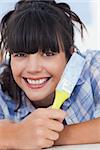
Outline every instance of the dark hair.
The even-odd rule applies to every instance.
[[[21,0],[15,5],[15,9],[7,13],[3,18],[1,22],[0,28],[1,36],[1,41],[0,45],[1,49],[7,51],[11,54],[15,52],[24,52],[29,54],[33,54],[40,50],[44,53],[49,51],[58,52],[58,54],[60,50],[59,47],[59,43],[61,46],[62,50],[64,50],[67,58],[69,59],[71,55],[70,48],[74,46],[74,22],[76,22],[80,24],[80,30],[82,37],[83,35],[83,31],[84,25],[78,16],[73,12],[71,10],[69,5],[65,3],[57,3],[53,0]],[[15,89],[19,92],[18,88],[14,80],[10,79],[12,78],[12,74],[10,66],[10,59],[7,67],[5,67],[4,71],[0,78],[3,84],[2,84],[4,91],[7,91],[10,96],[15,99],[19,99]],[[7,80],[5,77],[6,75],[8,78]],[[14,86],[15,84],[15,88],[14,90]]]

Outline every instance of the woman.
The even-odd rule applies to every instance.
[[[100,108],[100,74],[100,52],[87,52],[86,54],[82,54],[75,49],[74,40],[74,22],[77,22],[80,26],[81,35],[83,36],[83,31],[84,25],[76,14],[72,12],[69,5],[64,3],[57,3],[53,0],[23,0],[25,1],[20,1],[16,4],[15,9],[7,13],[3,18],[1,22],[1,48],[9,53],[9,58],[5,65],[2,65],[4,69],[0,77],[1,88],[0,93],[0,148],[7,149],[5,148],[24,149],[40,149],[50,147],[54,145],[78,144],[83,143],[95,143],[100,142]],[[73,53],[75,52],[84,57],[85,63],[81,75],[73,92],[68,100],[67,99],[59,110],[51,108],[55,95],[55,90],[66,65]],[[76,57],[73,62],[76,60]]]

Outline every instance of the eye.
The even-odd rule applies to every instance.
[[[48,52],[44,52],[43,55],[44,56],[53,56],[57,54],[57,52],[47,51]]]
[[[13,53],[13,56],[16,57],[26,57],[28,55],[25,53]]]

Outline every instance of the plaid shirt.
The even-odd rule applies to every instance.
[[[62,104],[62,109],[67,112],[67,116],[66,116],[65,120],[67,124],[73,124],[90,120],[91,119],[100,117],[100,51],[87,51],[83,54],[85,57],[85,64],[80,77],[69,99],[65,101],[63,105]],[[20,108],[19,108],[17,112],[14,111],[16,107],[16,104],[14,100],[13,100],[8,96],[3,93],[2,88],[0,91],[0,119],[9,119],[17,122],[21,120],[31,113],[31,112],[35,110],[35,108],[28,99],[26,99],[23,93],[22,97],[22,104]]]

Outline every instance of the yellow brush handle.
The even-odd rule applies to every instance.
[[[64,91],[60,91],[56,90],[56,93],[53,105],[52,104],[52,108],[57,109],[59,109],[66,99],[68,99],[70,95],[69,93]]]

